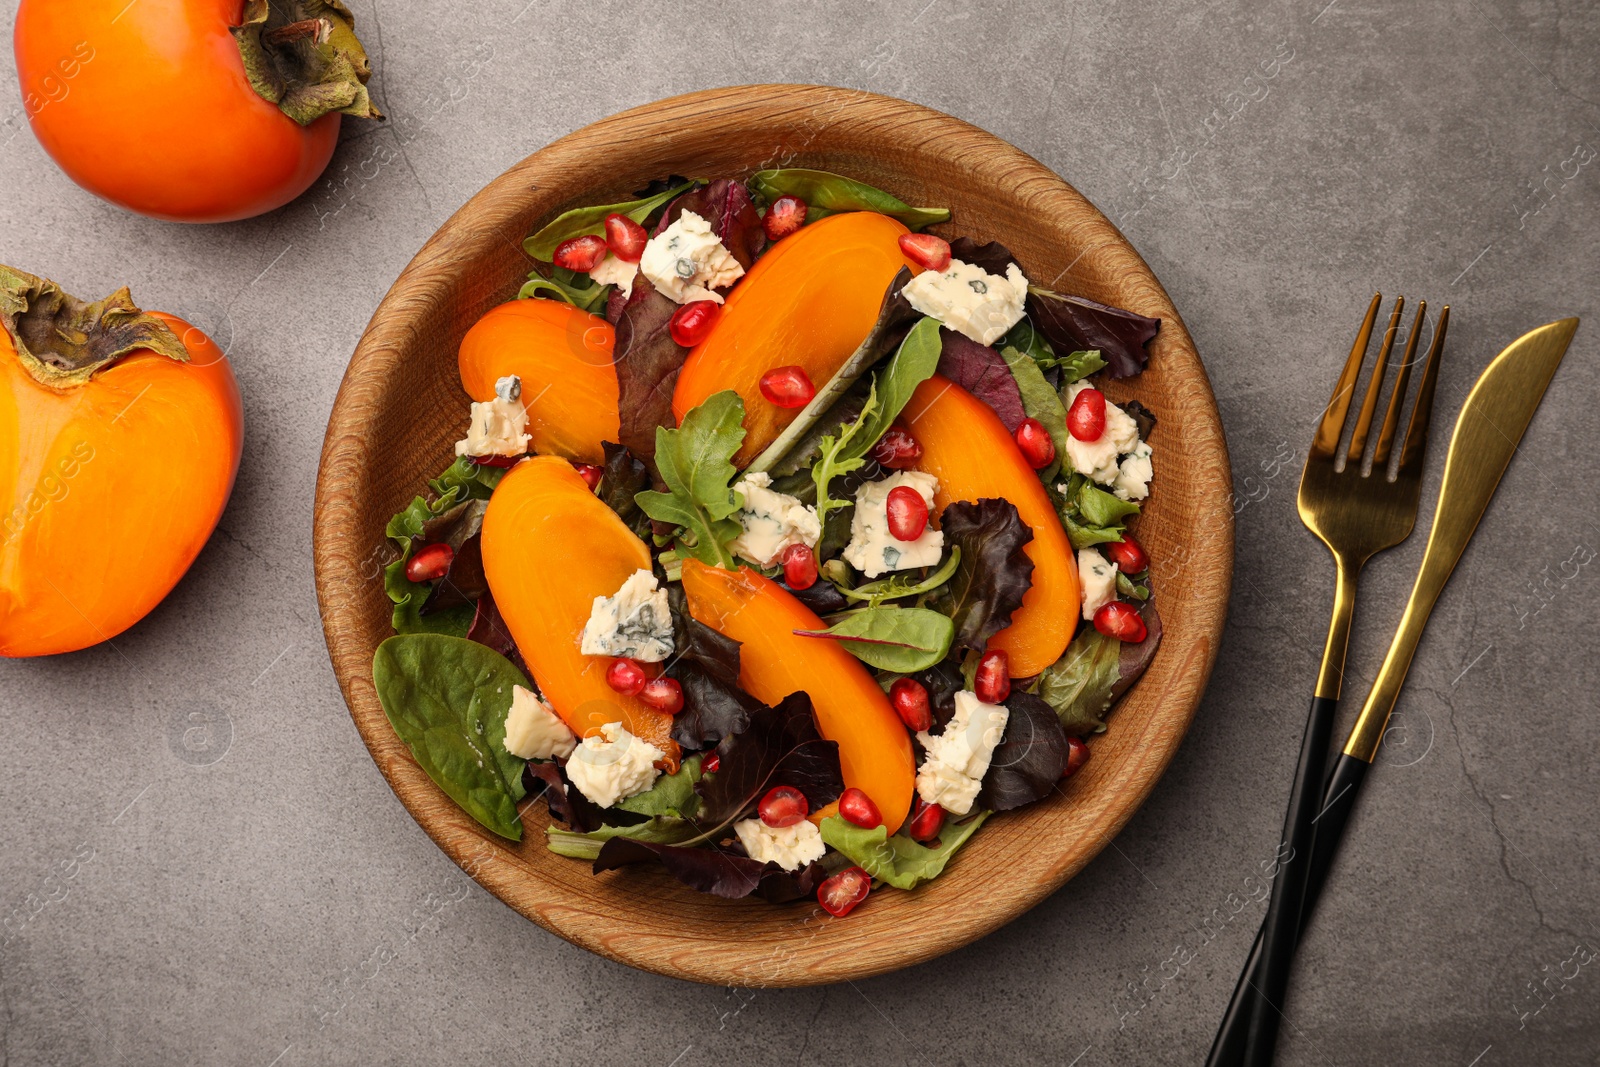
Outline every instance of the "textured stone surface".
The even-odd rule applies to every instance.
[[[1263,908],[1247,899],[1273,852],[1332,590],[1327,554],[1299,524],[1292,500],[1306,441],[1373,288],[1455,306],[1438,407],[1450,417],[1489,357],[1521,331],[1565,314],[1595,315],[1600,166],[1576,164],[1600,147],[1600,16],[1593,4],[1540,0],[1379,6],[1369,2],[1053,4],[907,0],[735,5],[350,0],[373,55],[385,127],[349,123],[325,185],[272,217],[196,229],[134,218],[79,191],[43,155],[22,120],[8,51],[0,145],[4,260],[93,297],[129,282],[140,304],[186,314],[229,347],[248,409],[247,455],[221,528],[169,601],[111,645],[52,660],[1,664],[0,1063],[33,1064],[702,1063],[1200,1063]],[[1032,913],[967,950],[896,976],[806,992],[721,990],[636,973],[578,950],[525,921],[465,878],[408,818],[366,755],[335,687],[320,637],[309,555],[312,493],[325,418],[345,362],[372,309],[416,247],[481,184],[557,135],[622,108],[698,87],[788,79],[861,87],[914,99],[987,127],[1060,171],[1118,222],[1165,283],[1207,360],[1229,433],[1239,494],[1237,579],[1228,636],[1193,733],[1144,810],[1085,872]],[[1286,1064],[1589,1064],[1600,1042],[1600,967],[1577,968],[1574,945],[1600,945],[1595,858],[1599,572],[1594,485],[1599,333],[1583,327],[1424,639],[1391,737],[1300,961],[1279,1060]],[[1421,535],[1372,564],[1363,591],[1347,689],[1356,704],[1374,674],[1423,547]],[[1443,461],[1436,436],[1423,522]]]

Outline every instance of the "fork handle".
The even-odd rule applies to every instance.
[[[1359,758],[1341,754],[1324,790],[1324,807],[1316,819],[1299,931],[1302,937],[1318,902],[1361,784],[1370,765]],[[1266,926],[1263,922],[1219,1029],[1206,1067],[1232,1067],[1242,1062],[1253,1014],[1261,1004],[1257,992],[1263,979],[1262,968]]]
[[[1234,1067],[1243,1062],[1251,1035],[1258,1029],[1260,1016],[1272,1015],[1274,1037],[1277,1012],[1272,1006],[1281,1002],[1301,924],[1316,823],[1323,807],[1322,770],[1326,762],[1338,699],[1319,695],[1312,700],[1284,823],[1283,844],[1288,846],[1287,858],[1281,862],[1275,878],[1259,947],[1241,975],[1206,1062],[1207,1067]]]

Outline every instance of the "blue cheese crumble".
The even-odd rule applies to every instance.
[[[939,805],[953,815],[965,815],[971,811],[996,747],[1002,739],[1008,719],[1008,711],[1004,706],[984,703],[970,690],[955,694],[955,714],[937,737],[923,730],[916,736],[927,755],[915,778],[918,795],[926,803]]]
[[[942,532],[928,526],[916,540],[907,542],[896,539],[890,531],[887,516],[887,497],[892,489],[905,484],[918,491],[932,514],[934,496],[938,483],[936,476],[918,471],[903,471],[883,480],[866,483],[857,491],[851,529],[851,540],[843,553],[844,560],[870,580],[888,572],[938,564],[943,554],[944,538]]]
[[[767,825],[758,818],[741,820],[733,825],[733,830],[749,857],[759,862],[774,862],[787,871],[795,871],[824,856],[825,846],[817,826],[805,819],[788,827],[775,828]]]
[[[496,380],[496,397],[488,402],[472,402],[468,437],[455,443],[455,455],[462,456],[521,455],[527,452],[531,436],[526,431],[528,416],[520,401],[521,385],[519,376],[509,375]]]
[[[1108,560],[1095,548],[1089,547],[1078,551],[1079,582],[1082,602],[1082,619],[1091,621],[1098,609],[1116,599],[1116,582],[1117,566]]]
[[[655,746],[633,735],[618,722],[602,725],[598,734],[586,737],[575,749],[565,768],[568,778],[583,795],[600,807],[609,808],[621,800],[645,791],[652,787],[660,773],[654,764],[665,758],[665,753]]]
[[[618,258],[615,254],[608,253],[604,259],[588,272],[590,279],[601,285],[616,285],[625,299],[631,297],[634,281],[639,271],[639,264],[627,262]]]
[[[614,596],[594,598],[590,617],[583,631],[580,650],[583,654],[630,658],[643,662],[659,662],[668,658],[674,650],[674,632],[666,590],[659,588],[657,578],[650,570],[641,569],[632,574]]]
[[[514,685],[512,704],[507,716],[504,746],[508,753],[527,759],[546,760],[569,757],[578,743],[576,737],[568,726],[540,696],[520,685]]]
[[[1147,488],[1151,475],[1145,473],[1142,486],[1136,483],[1140,471],[1150,469],[1150,446],[1140,441],[1137,422],[1122,409],[1107,400],[1105,428],[1098,440],[1090,442],[1081,441],[1069,433],[1066,442],[1066,458],[1072,469],[1101,485],[1116,486],[1123,471],[1120,457],[1142,451],[1141,464],[1130,468],[1126,488],[1129,493],[1140,490],[1137,496],[1118,494],[1123,499],[1141,499],[1148,494]],[[1092,386],[1084,381],[1067,386],[1063,399],[1069,408],[1079,392]]]
[[[802,504],[797,498],[770,489],[771,476],[764,472],[754,472],[745,475],[733,488],[742,496],[743,504],[733,517],[742,526],[742,532],[730,544],[730,549],[737,555],[759,566],[775,565],[783,550],[800,543],[814,548],[821,535],[821,526],[814,507]]]
[[[1028,282],[1016,264],[1007,264],[1005,277],[990,274],[978,266],[953,259],[948,268],[941,272],[929,270],[918,274],[901,292],[916,310],[939,321],[948,328],[984,345],[989,345],[1002,337],[1024,317]]]
[[[673,223],[647,243],[638,267],[661,294],[680,304],[706,300],[722,303],[724,298],[713,290],[729,287],[744,274],[744,269],[720,241],[707,221],[694,212],[685,209]]]

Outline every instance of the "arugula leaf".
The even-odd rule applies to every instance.
[[[649,790],[618,801],[614,807],[631,813],[649,816],[674,816],[691,820],[699,809],[699,799],[694,787],[701,780],[701,756],[697,754],[684,759],[677,773],[660,776]]]
[[[1062,776],[1070,750],[1066,734],[1052,706],[1036,695],[1014,690],[1005,701],[1008,717],[1001,741],[995,748],[976,803],[982,808],[993,811],[1012,810],[1040,800],[1052,791]]]
[[[1001,353],[1017,384],[1026,415],[1039,421],[1049,434],[1055,447],[1055,459],[1038,473],[1040,478],[1047,480],[1056,477],[1060,470],[1067,446],[1066,409],[1059,395],[1046,379],[1038,363],[1025,352],[1007,345]]]
[[[946,583],[956,571],[961,558],[960,546],[953,546],[950,554],[938,568],[926,578],[916,579],[904,572],[866,583],[853,589],[843,586],[837,586],[838,591],[843,597],[854,600],[866,600],[875,608],[886,601],[916,596],[935,590]]]
[[[585,311],[597,314],[605,304],[612,286],[599,284],[587,275],[556,267],[553,271],[553,276],[548,278],[536,270],[529,273],[528,280],[517,293],[518,299],[539,297],[542,293],[552,293],[551,298],[563,301]]]
[[[807,439],[819,436],[817,428],[826,418],[840,426],[859,415],[859,405],[852,405],[847,396],[866,370],[902,344],[912,322],[920,315],[903,295],[903,288],[913,279],[909,268],[902,267],[887,286],[875,324],[856,350],[787,427],[748,467],[748,471],[773,471],[781,475],[797,472],[800,463],[785,462],[793,451],[808,466],[807,452],[816,453],[821,443]]]
[[[955,628],[954,647],[982,651],[990,638],[1008,625],[1030,587],[1034,565],[1024,549],[1033,539],[1033,530],[1022,521],[1014,504],[1004,499],[986,499],[976,502],[960,501],[946,506],[940,521],[946,544],[960,548],[961,562],[945,588],[929,605],[952,619]]]
[[[1101,304],[1081,297],[1068,296],[1030,285],[1026,306],[1034,323],[1056,349],[1061,351],[1098,350],[1106,361],[1114,378],[1124,378],[1138,374],[1147,365],[1149,356],[1146,346],[1159,330],[1160,320]]]
[[[874,667],[900,673],[909,673],[925,669],[943,660],[948,653],[954,634],[954,622],[946,615],[929,609],[916,607],[874,606],[853,611],[829,628],[821,631],[794,630],[795,635],[839,641],[853,656]]]
[[[714,840],[725,827],[748,814],[767,791],[777,785],[789,785],[804,793],[813,811],[837,799],[844,789],[836,742],[822,739],[816,725],[809,696],[803,691],[791,694],[774,707],[763,707],[754,712],[745,731],[724,737],[717,749],[720,761],[717,773],[703,777],[696,787],[703,803],[700,819],[703,839]]]
[[[889,362],[875,378],[860,415],[836,437],[829,435],[822,437],[821,454],[812,471],[817,490],[817,516],[826,526],[828,512],[847,503],[829,497],[828,487],[833,477],[859,470],[873,446],[891,426],[920,384],[933,375],[938,366],[941,348],[938,321],[925,316],[911,328]]]
[[[942,345],[937,371],[985,403],[998,415],[1008,432],[1014,433],[1026,414],[1018,382],[1004,356],[993,347],[981,344],[949,329],[941,329],[940,334]]]
[[[641,823],[624,826],[607,825],[588,832],[565,830],[550,825],[546,829],[548,851],[574,859],[589,861],[597,859],[605,842],[617,836],[663,844],[673,844],[691,839],[698,834],[693,825],[685,820],[662,816]]]
[[[855,826],[839,816],[831,816],[822,820],[819,827],[824,842],[837,850],[878,880],[903,890],[909,890],[940,875],[951,858],[992,813],[979,809],[964,821],[946,824],[933,848],[925,846],[900,833],[888,838],[886,826],[881,824],[870,829]]]
[[[1114,703],[1142,674],[1154,656],[1161,638],[1161,622],[1153,603],[1147,601],[1139,608],[1147,627],[1146,639],[1136,645],[1126,645],[1089,627],[1082,629],[1057,662],[1044,670],[1029,689],[1053,708],[1067,734],[1081,737],[1104,730],[1104,716]]]
[[[1077,509],[1089,526],[1105,527],[1117,524],[1122,518],[1140,514],[1140,505],[1135,502],[1123,500],[1087,481],[1077,493]]]
[[[742,527],[732,517],[742,502],[730,485],[738,474],[731,460],[745,438],[743,402],[735,391],[727,390],[715,394],[685,415],[680,428],[657,427],[655,461],[669,492],[649,490],[636,494],[636,502],[651,518],[683,528],[687,535],[678,537],[677,551],[712,565],[732,568],[735,561],[725,545],[740,534]]]
[[[521,840],[522,826],[516,803],[525,795],[522,775],[525,761],[505,751],[505,720],[511,706],[514,685],[530,687],[524,675],[511,662],[480,643],[431,633],[393,636],[379,645],[374,658],[374,686],[387,717],[420,766],[440,788],[486,828],[511,840]]]
[[[1078,511],[1077,499],[1088,479],[1074,471],[1065,482],[1045,481],[1046,492],[1062,523],[1074,550],[1081,550],[1098,544],[1121,541],[1124,529],[1121,523],[1099,526],[1089,524]]]
[[[913,208],[888,193],[850,178],[827,171],[798,168],[759,170],[750,180],[751,188],[769,204],[783,195],[795,196],[807,203],[807,221],[815,221],[834,213],[860,210],[877,212],[895,218],[914,231],[946,221],[950,218],[950,210],[940,208]]]
[[[1045,365],[1046,369],[1057,367],[1061,369],[1063,386],[1073,384],[1105,368],[1107,364],[1098,349],[1072,351],[1065,357],[1053,360]]]
[[[656,194],[632,201],[576,208],[564,213],[523,241],[524,251],[534,259],[545,262],[552,261],[556,247],[565,240],[590,234],[604,235],[604,218],[611,213],[622,214],[641,224],[656,209],[693,186],[695,181],[688,181]]]

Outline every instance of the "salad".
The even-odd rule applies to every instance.
[[[905,891],[936,877],[988,818],[1055,794],[1084,763],[1112,705],[1149,664],[1160,638],[1146,553],[1128,530],[1151,491],[1153,414],[1136,402],[1112,403],[1099,385],[1140,374],[1160,321],[1037,286],[1004,246],[926,232],[951,216],[831,172],[779,168],[736,179],[658,181],[625,202],[571,209],[526,240],[537,267],[515,300],[492,309],[467,332],[459,352],[464,431],[452,462],[386,528],[398,553],[382,575],[396,631],[375,653],[374,684],[389,720],[432,780],[490,832],[521,841],[524,810],[543,795],[548,850],[603,871],[650,863],[698,891],[779,902],[811,897],[842,917],[884,885]]]

